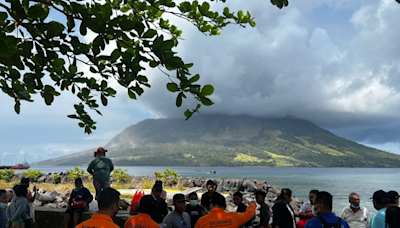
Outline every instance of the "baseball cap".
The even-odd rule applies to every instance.
[[[384,205],[389,203],[389,200],[388,195],[385,191],[381,190],[379,190],[375,192],[374,193],[372,198],[369,198],[374,200],[379,204]]]
[[[387,195],[389,199],[391,204],[396,204],[396,202],[399,198],[399,195],[397,191],[391,191],[387,192]]]
[[[173,202],[176,202],[185,201],[185,196],[183,194],[177,193],[179,194],[175,194],[173,197]]]
[[[97,150],[97,152],[106,152],[108,151],[103,148],[103,147],[99,147]]]

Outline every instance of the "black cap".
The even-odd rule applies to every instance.
[[[79,177],[75,179],[75,184],[78,183],[82,183],[82,179]]]
[[[154,211],[156,210],[156,208],[154,202],[155,201],[152,195],[146,195],[142,197],[140,201],[138,211],[139,213],[150,214]]]
[[[389,204],[390,202],[388,196],[386,192],[382,190],[379,190],[374,193],[372,198],[369,198],[375,200],[378,204],[382,205]]]
[[[175,194],[173,197],[173,202],[176,202],[185,201],[185,196],[183,194],[177,193],[179,194]]]
[[[391,191],[387,192],[387,195],[389,199],[391,204],[395,204],[398,202],[395,202],[399,199],[399,195],[398,192],[394,191]]]

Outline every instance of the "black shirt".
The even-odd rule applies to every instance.
[[[245,204],[240,204],[242,205],[238,206],[236,212],[238,212],[242,213],[246,211],[247,207]],[[248,227],[252,225],[252,220],[254,219],[251,219],[243,225],[246,227]]]
[[[201,197],[201,207],[202,205],[205,209],[210,210],[210,202],[212,195],[210,196],[209,197],[208,192],[204,193]]]
[[[156,208],[152,214],[150,214],[151,218],[158,224],[163,222],[164,217],[168,214],[168,210],[166,202],[161,198],[157,198],[159,199],[155,199],[154,203]]]
[[[187,205],[185,211],[186,212],[190,215],[191,219],[191,227],[194,228],[195,225],[199,218],[203,216],[204,210],[200,205],[195,205],[197,206],[193,207],[189,205]]]

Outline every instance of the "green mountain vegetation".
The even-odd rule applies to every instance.
[[[329,167],[400,167],[400,155],[390,153],[371,148],[337,136],[308,121],[291,117],[275,119],[271,118],[259,118],[246,116],[202,115],[186,121],[178,119],[151,119],[145,120],[129,127],[113,138],[105,147],[109,151],[106,155],[113,160],[115,165],[125,165],[146,166],[157,165],[180,166],[272,166]],[[85,165],[92,159],[94,149],[72,155],[41,162],[37,164],[68,165]]]

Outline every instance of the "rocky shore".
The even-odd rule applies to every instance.
[[[187,195],[192,192],[198,192],[200,198],[202,192],[206,192],[205,183],[209,180],[213,180],[216,184],[216,191],[227,195],[227,211],[235,211],[236,207],[233,203],[233,193],[239,191],[243,193],[244,203],[247,204],[255,199],[254,193],[259,190],[265,191],[267,195],[265,203],[272,207],[281,190],[264,181],[253,179],[250,180],[245,178],[240,179],[222,178],[207,178],[201,177],[197,178],[185,177],[180,177],[179,181],[182,186],[189,189],[183,192],[183,194]],[[40,206],[54,208],[66,208],[70,194],[70,190],[63,192],[57,190],[53,191],[46,191],[46,189],[39,189],[34,205],[37,207]],[[60,172],[55,175],[50,173],[44,174],[39,174],[35,181],[31,179],[32,183],[65,184],[71,184],[71,189],[73,189],[73,181],[70,177],[70,170]],[[146,180],[155,180],[155,176],[130,176],[126,183],[132,183],[131,187],[128,188],[133,190],[141,188],[138,183],[141,183]],[[295,197],[292,197],[292,202],[290,203],[296,213],[298,211],[303,203],[303,201]],[[167,203],[172,211],[172,199],[173,193],[168,193]],[[121,200],[120,205],[122,209],[126,209],[129,207],[129,203],[125,200]],[[176,181],[170,180],[163,183],[166,187],[178,184]],[[11,178],[12,181],[20,180],[22,174],[14,174]],[[85,175],[82,179],[88,182],[91,180]],[[111,183],[116,182],[116,178],[110,178]]]

